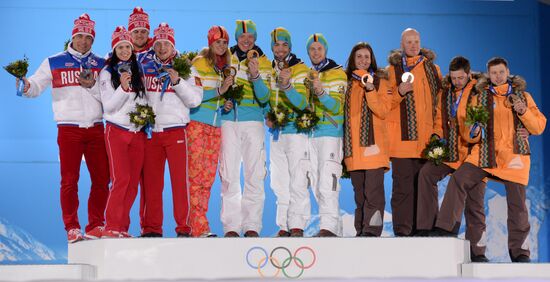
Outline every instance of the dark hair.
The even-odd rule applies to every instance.
[[[455,56],[451,61],[449,67],[449,71],[457,71],[462,69],[466,73],[470,73],[470,71],[471,69],[469,60],[462,56]]]
[[[500,57],[492,57],[487,63],[487,71],[489,71],[489,68],[493,66],[500,65],[498,64],[503,64],[507,69],[508,67],[508,63],[504,58]]]
[[[374,53],[372,48],[369,43],[363,42],[358,42],[352,49],[348,58],[346,65],[347,65],[346,69],[346,73],[349,80],[352,76],[353,71],[357,69],[355,61],[355,54],[358,50],[363,49],[368,49],[370,53],[371,57],[371,63],[368,70],[375,72],[378,70],[376,61]]]
[[[137,60],[136,56],[133,52],[130,58],[131,73],[132,71],[131,78],[131,85],[132,89],[136,94],[135,99],[138,97],[143,97],[146,93],[142,78],[141,77],[141,72]],[[116,90],[120,85],[120,74],[115,70],[118,63],[121,61],[116,54],[114,49],[111,56],[107,61],[108,68],[111,73],[111,83]]]

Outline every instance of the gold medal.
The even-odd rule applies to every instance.
[[[319,74],[316,70],[310,70],[307,75],[307,78],[311,81],[312,81],[318,78]]]
[[[289,66],[288,62],[285,60],[280,60],[282,61],[277,61],[277,67],[281,70],[288,68]]]
[[[224,68],[223,72],[224,78],[229,77],[227,76],[231,76],[235,77],[237,73],[237,71],[235,67],[229,66],[231,67],[228,67]]]
[[[254,59],[255,58],[259,58],[259,52],[253,49],[247,52],[247,59],[250,60]]]

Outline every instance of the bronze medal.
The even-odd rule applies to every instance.
[[[505,107],[510,108],[512,108],[514,103],[516,100],[520,98],[518,96],[514,94],[511,94],[507,96],[505,101],[504,102]]]
[[[371,83],[372,84],[374,80],[372,76],[368,73],[364,74],[361,78],[361,82],[366,88],[367,84],[367,83]]]

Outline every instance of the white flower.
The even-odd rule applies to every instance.
[[[443,155],[444,151],[443,152],[443,148],[439,147],[437,147],[433,149],[434,154],[439,157]]]
[[[428,155],[430,158],[434,158],[434,152],[432,151],[431,150],[428,154]]]

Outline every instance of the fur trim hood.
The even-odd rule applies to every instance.
[[[387,70],[383,68],[379,68],[375,73],[375,75],[381,79],[388,79],[389,77],[388,72]]]
[[[402,50],[400,49],[395,49],[391,51],[390,50],[390,54],[388,58],[388,61],[390,65],[397,65],[401,64]],[[422,54],[428,59],[432,61],[436,60],[436,55],[434,51],[425,48],[421,48],[421,54]]]
[[[522,92],[526,90],[526,82],[521,76],[517,75],[514,75],[507,78],[512,81],[512,86],[516,91],[520,91]],[[490,83],[490,79],[487,75],[483,75],[478,81],[476,85],[476,88],[480,93],[489,87]]]

